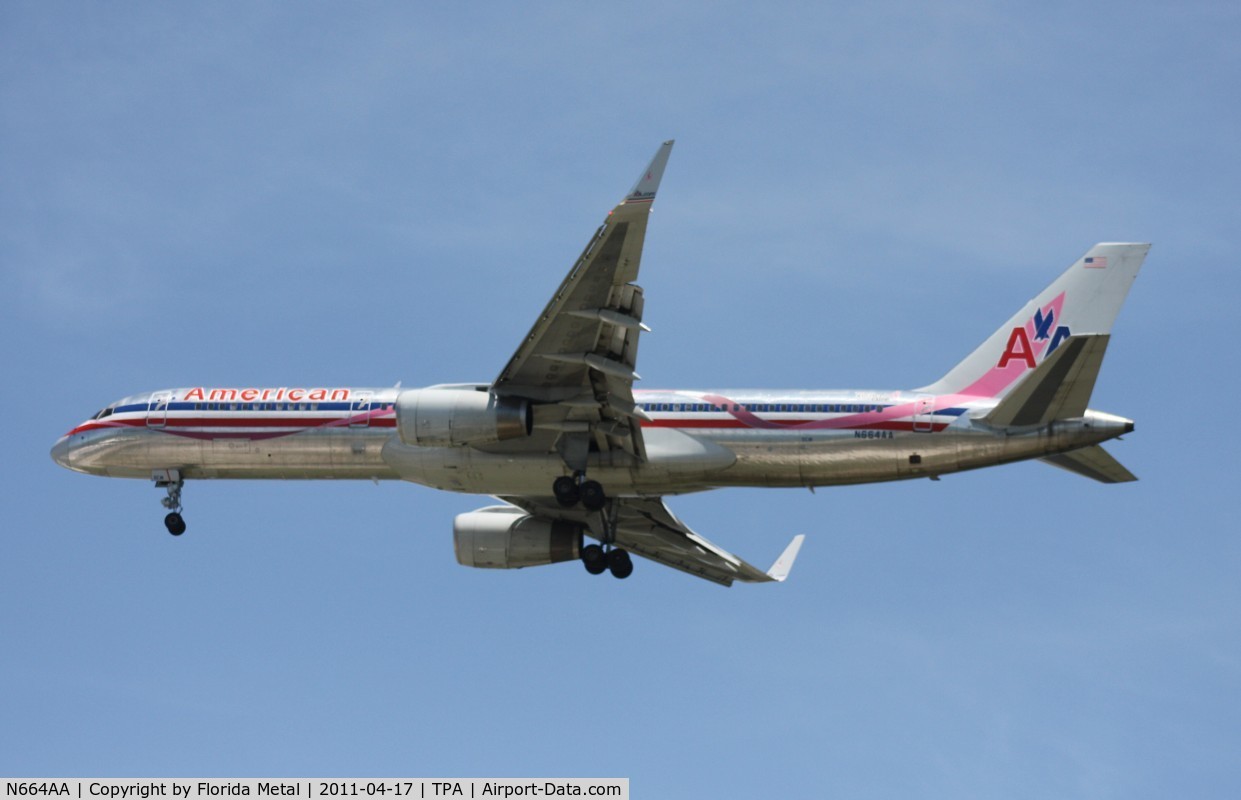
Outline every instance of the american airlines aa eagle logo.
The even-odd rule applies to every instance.
[[[1069,326],[1056,323],[1062,318],[1065,295],[1061,293],[1053,301],[1042,308],[1036,310],[1031,319],[1023,326],[1013,328],[1009,336],[1007,344],[997,364],[997,368],[1003,369],[1012,361],[1024,363],[1026,367],[1032,369],[1042,360],[1051,354],[1071,333]]]

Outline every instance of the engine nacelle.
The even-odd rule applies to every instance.
[[[471,388],[429,388],[403,391],[398,397],[395,406],[399,438],[406,444],[422,446],[460,446],[492,443],[530,435],[533,424],[532,411],[527,401],[513,398],[498,398],[486,391],[478,391]]]
[[[579,558],[583,534],[581,525],[529,515],[519,509],[509,506],[494,506],[459,515],[454,519],[454,546],[458,563],[471,567],[508,569],[550,564]]]

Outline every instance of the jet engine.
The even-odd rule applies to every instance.
[[[487,391],[468,388],[453,387],[407,390],[398,395],[395,406],[399,438],[404,444],[422,446],[460,446],[491,443],[528,436],[533,428],[532,410],[526,400],[496,397]]]
[[[509,569],[550,564],[579,558],[583,535],[581,526],[564,521],[532,516],[513,506],[492,506],[459,515],[454,519],[454,544],[457,562],[470,567]]]

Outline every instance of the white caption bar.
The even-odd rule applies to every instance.
[[[90,800],[149,800],[153,798],[174,798],[186,800],[227,799],[245,797],[292,797],[307,800],[319,798],[389,800],[400,798],[551,798],[567,797],[629,799],[629,778],[502,778],[496,779],[450,778],[244,779],[131,778],[127,779],[61,779],[3,778],[3,798]]]

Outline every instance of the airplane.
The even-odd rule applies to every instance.
[[[165,491],[166,529],[176,537],[186,530],[181,499],[185,481],[204,479],[337,479],[402,480],[450,491],[495,496],[501,503],[456,516],[453,527],[455,555],[462,566],[509,569],[581,560],[588,573],[629,577],[634,554],[718,584],[776,582],[787,579],[805,536],[795,536],[768,570],[758,568],[695,533],[667,508],[665,496],[726,487],[818,487],[926,478],[1033,458],[1107,484],[1137,480],[1099,444],[1135,430],[1133,420],[1087,408],[1116,317],[1151,245],[1144,243],[1097,243],[939,380],[913,390],[636,390],[637,345],[644,332],[644,297],[637,281],[649,214],[674,143],[664,142],[629,193],[610,211],[513,354],[492,381],[411,388],[192,386],[137,394],[112,403],[62,436],[50,452],[56,463],[81,473],[152,480]]]

